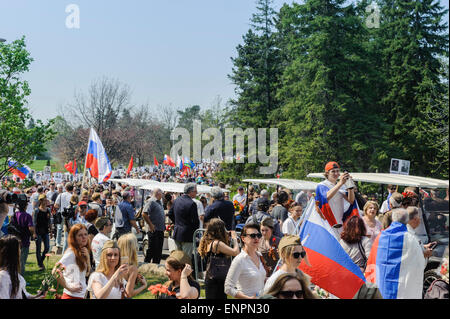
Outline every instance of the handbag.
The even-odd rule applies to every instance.
[[[229,269],[231,265],[231,260],[228,256],[224,255],[217,255],[218,245],[217,243],[215,253],[211,252],[208,253],[209,257],[206,269],[206,278],[210,280],[225,280]]]
[[[271,271],[271,270],[267,265],[265,261],[263,256],[261,255],[259,255],[261,261],[266,272],[266,277],[270,277]]]

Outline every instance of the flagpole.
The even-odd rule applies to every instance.
[[[82,189],[84,189],[85,179],[86,172],[87,160],[88,153],[89,147],[89,143],[90,139],[88,136],[88,145],[86,151],[85,163],[83,172]],[[91,129],[92,131],[92,128]],[[90,136],[90,133],[89,134]]]

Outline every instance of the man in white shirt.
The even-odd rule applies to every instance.
[[[413,206],[409,206],[406,210],[407,210],[409,217],[408,223],[406,225],[409,233],[413,235],[416,238],[420,245],[423,251],[425,259],[426,258],[428,258],[432,256],[432,251],[431,247],[432,243],[431,243],[424,245],[420,238],[416,235],[415,229],[420,225],[421,221],[419,214],[419,210],[417,207]]]
[[[397,187],[394,185],[389,184],[387,187],[389,193],[386,200],[382,203],[382,205],[380,209],[380,213],[384,214],[386,212],[392,209],[389,204],[389,199],[392,195],[395,191],[396,192]]]
[[[70,205],[70,200],[72,196],[73,192],[73,187],[72,183],[68,182],[65,186],[65,192],[61,194],[59,194],[55,202],[54,206],[56,211],[61,214],[64,210],[64,208],[68,208]],[[63,247],[62,240],[62,233],[64,222],[64,217],[62,217],[62,222],[56,225],[57,226],[56,245],[58,247]],[[65,233],[65,243],[67,237],[67,233]],[[65,246],[63,250],[65,250]]]
[[[316,189],[316,200],[319,200],[322,214],[332,227],[337,228],[339,235],[342,231],[342,228],[344,213],[350,205],[352,205],[355,199],[354,189],[352,188],[347,189],[345,185],[347,181],[352,177],[346,172],[341,176],[340,171],[340,166],[335,162],[328,162],[325,167],[325,175],[326,179],[320,183],[318,185]]]
[[[95,226],[100,232],[92,239],[91,247],[96,266],[98,266],[100,262],[101,252],[104,245],[106,241],[110,240],[110,235],[112,231],[112,222],[109,218],[105,217],[101,217],[96,221]]]
[[[247,197],[242,186],[239,186],[238,190],[238,194],[234,195],[232,202],[233,200],[233,204],[235,200],[239,202],[242,206],[244,206],[246,205],[246,201]]]
[[[296,202],[292,208],[290,210],[289,217],[283,222],[282,229],[282,233],[285,235],[297,235],[298,230],[297,225],[298,221],[302,214],[303,210],[302,204]]]

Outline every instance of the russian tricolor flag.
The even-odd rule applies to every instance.
[[[23,180],[26,178],[31,171],[31,170],[28,166],[19,164],[19,163],[13,160],[9,159],[8,162],[9,170],[12,174],[17,176]]]
[[[105,182],[111,177],[112,171],[111,165],[107,155],[103,146],[97,134],[93,128],[91,128],[90,133],[87,155],[86,160],[86,168],[89,169],[91,176],[98,179],[99,183]]]
[[[406,225],[398,222],[393,222],[390,227],[383,231],[375,240],[372,246],[365,273],[368,282],[374,283],[379,289],[384,299],[422,299],[423,279],[425,264],[425,260],[422,249],[417,241],[412,234],[408,233]]]
[[[318,201],[318,205],[320,210],[322,214],[331,226],[333,226],[337,224],[341,224],[341,222],[337,221],[332,211],[327,198],[327,193],[330,189],[326,185],[319,183],[316,189],[316,201]],[[342,224],[347,219],[352,216],[360,216],[358,207],[356,199],[344,213],[342,219]]]
[[[341,299],[352,299],[365,282],[364,276],[360,269],[352,260],[337,240],[334,234],[335,231],[326,220],[321,217],[319,211],[318,203],[311,199],[302,218],[303,220],[299,235],[302,241],[302,244],[307,254],[310,266],[303,260],[299,267],[304,272],[311,276],[311,282]]]

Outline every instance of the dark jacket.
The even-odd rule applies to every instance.
[[[215,218],[220,218],[225,224],[226,230],[234,230],[233,219],[234,221],[234,206],[231,201],[227,201],[222,199],[223,200],[215,200],[211,205],[206,208],[204,219],[205,223],[209,221],[210,219]]]
[[[169,211],[168,216],[174,224],[173,240],[180,242],[193,242],[193,236],[194,232],[198,229],[200,224],[198,215],[197,206],[196,204],[188,195],[184,194],[176,199],[173,204],[173,205]]]

